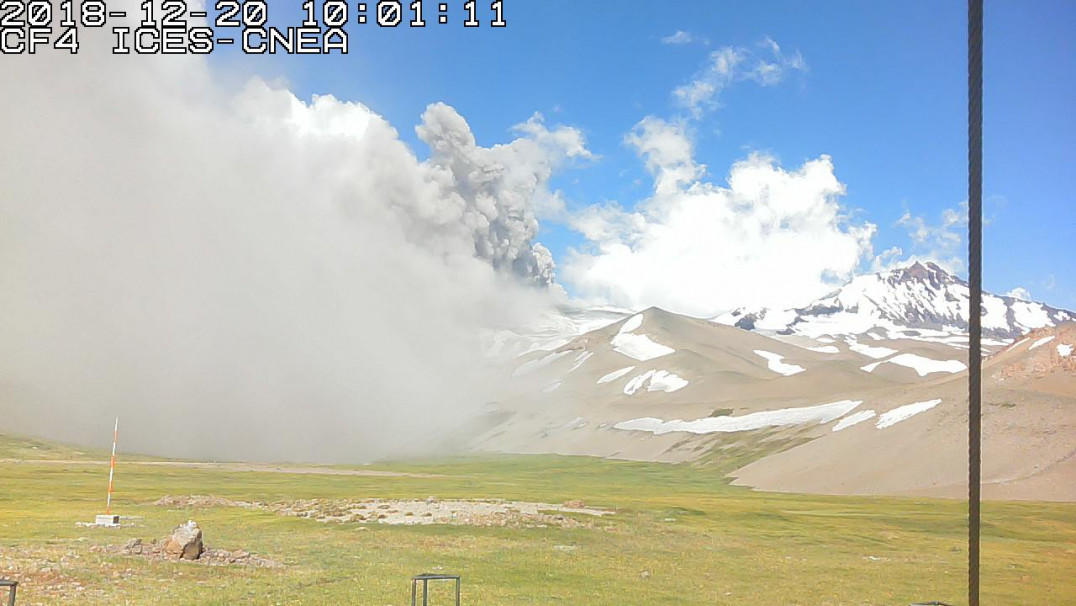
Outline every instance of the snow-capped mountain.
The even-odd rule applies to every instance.
[[[965,337],[946,333],[913,335],[907,327],[896,339],[877,326],[864,335],[818,336],[764,334],[651,308],[579,336],[552,350],[535,351],[502,364],[503,391],[485,407],[487,417],[477,427],[471,446],[480,451],[581,455],[668,462],[719,460],[731,451],[742,466],[733,473],[738,484],[770,490],[840,494],[960,494],[965,476],[961,453],[965,443],[968,351]],[[1076,387],[1076,322],[1040,329],[1005,347],[997,342],[983,366],[986,453],[983,484],[1002,498],[1075,500],[1071,455],[1076,439]],[[935,290],[942,290],[944,276],[927,267],[910,269],[924,283],[902,287],[916,292],[933,278]],[[842,303],[835,293],[831,305]]]
[[[740,308],[715,317],[713,321],[750,330],[780,334],[801,334],[806,336],[863,334],[874,329],[893,339],[909,336],[939,336],[965,333],[968,327],[970,290],[967,283],[934,264],[916,262],[910,266],[857,277],[843,287],[803,308],[785,310]],[[1034,329],[1052,327],[1064,322],[1076,321],[1076,313],[1042,304],[984,292],[982,323],[984,337],[996,339],[1014,339]]]

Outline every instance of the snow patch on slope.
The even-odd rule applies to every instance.
[[[618,331],[620,334],[633,332],[634,331],[641,327],[643,320],[643,314],[637,314],[627,319]]]
[[[874,347],[861,344],[854,342],[849,342],[849,348],[853,351],[875,359],[881,359],[894,354],[898,352],[896,350],[884,347]]]
[[[808,407],[792,408],[754,413],[738,417],[729,416],[711,417],[690,421],[675,420],[666,422],[660,419],[650,417],[626,421],[615,424],[613,428],[621,430],[649,432],[658,435],[673,432],[682,432],[698,434],[739,432],[771,427],[777,427],[813,423],[823,424],[843,416],[860,405],[862,401],[845,400],[838,402]]]
[[[651,370],[635,377],[629,380],[623,390],[624,394],[629,395],[634,395],[645,383],[653,374],[654,371]]]
[[[861,367],[861,369],[869,373],[873,372],[873,371],[884,362],[878,361]]]
[[[616,335],[612,340],[612,345],[615,351],[638,361],[646,361],[674,353],[677,350],[655,342],[645,335],[637,335],[629,333]]]
[[[1073,352],[1073,346],[1068,344],[1058,344],[1056,349],[1061,357],[1069,357]]]
[[[609,383],[626,375],[636,368],[634,365],[611,372],[596,380],[598,384]]]
[[[664,370],[651,370],[633,378],[628,382],[623,391],[627,395],[633,395],[640,389],[646,386],[648,392],[659,391],[670,393],[677,391],[687,386],[690,382],[675,374]]]
[[[674,353],[676,350],[651,340],[648,336],[633,334],[633,332],[641,327],[643,320],[642,314],[637,314],[627,320],[621,327],[618,333],[611,341],[614,351],[640,361],[646,361]]]
[[[789,376],[805,371],[805,368],[795,365],[783,362],[784,357],[775,353],[761,350],[754,350],[754,353],[767,360],[769,369],[782,375]]]
[[[582,366],[588,359],[594,355],[593,352],[585,351],[575,358],[573,365],[569,370],[568,373],[570,373],[576,370]]]
[[[1029,329],[1044,327],[1053,325],[1050,321],[1047,311],[1042,304],[1030,302],[1016,301],[1011,305],[1013,312],[1015,321],[1019,324]]]
[[[942,402],[941,398],[928,401],[915,403],[899,407],[881,415],[875,426],[879,429],[883,429],[905,420],[915,415],[933,408]]]
[[[880,364],[891,363],[910,368],[914,370],[922,377],[938,372],[957,373],[967,369],[966,364],[957,360],[940,361],[913,354],[898,354],[892,358],[863,366],[861,369],[867,372],[873,372]]]
[[[648,388],[649,391],[660,391],[670,393],[677,391],[685,387],[689,384],[688,380],[684,379],[673,373],[661,370],[659,370],[652,376]]]
[[[877,416],[874,410],[863,411],[857,412],[842,419],[834,426],[832,431],[835,432],[841,431],[847,428],[868,420]]]
[[[1033,350],[1052,341],[1057,337],[1052,335],[1050,336],[1044,337],[1037,340],[1029,347],[1029,351]]]

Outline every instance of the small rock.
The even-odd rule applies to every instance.
[[[576,499],[571,500],[567,501],[563,504],[564,507],[572,509],[581,509],[586,507],[584,501]]]

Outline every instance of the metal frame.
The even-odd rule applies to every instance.
[[[441,580],[451,580],[455,582],[455,602],[456,606],[460,606],[461,602],[461,576],[457,575],[435,574],[424,573],[412,577],[411,606],[418,606],[417,597],[418,583],[422,581],[422,606],[428,606],[428,582],[432,580],[436,581]]]
[[[15,606],[16,598],[16,594],[18,583],[19,582],[5,579],[0,579],[0,587],[6,587],[9,589],[8,606]]]

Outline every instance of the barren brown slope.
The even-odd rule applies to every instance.
[[[865,404],[880,413],[899,404],[941,399],[939,406],[880,430],[873,419],[775,455],[754,462],[735,472],[736,483],[765,490],[838,494],[916,494],[957,497],[966,493],[967,421],[965,372],[944,381],[910,387],[900,393]],[[1076,343],[1076,325],[1068,324],[1056,328],[1039,330],[994,356],[984,365],[983,478],[986,498],[1061,500],[1076,500],[1076,394],[1073,378],[1076,373],[1076,360],[1067,348]]]
[[[762,452],[823,435],[829,427],[801,426],[769,429],[744,435],[705,435],[677,432],[662,435],[617,429],[616,424],[645,417],[691,420],[719,416],[737,417],[768,411],[816,406],[847,399],[864,400],[904,388],[909,384],[932,384],[945,373],[922,377],[913,370],[896,365],[868,373],[861,368],[877,359],[851,349],[849,343],[832,339],[779,339],[651,308],[632,318],[579,337],[554,352],[535,352],[519,360],[505,372],[516,374],[510,391],[496,406],[497,425],[475,442],[478,449],[513,452],[579,454],[647,460],[678,461],[709,457],[715,448],[739,447],[740,439],[755,444],[767,442]],[[625,329],[675,351],[647,360],[635,360],[615,346],[616,338]],[[675,390],[652,389],[654,380],[632,391],[633,383],[653,372],[670,373],[688,384]],[[959,350],[938,343],[914,343],[917,350],[941,360],[961,355]],[[776,369],[766,356],[780,356]],[[783,375],[795,367],[803,371]]]
[[[516,373],[510,393],[492,407],[490,429],[474,442],[477,449],[507,452],[576,454],[673,462],[704,459],[735,470],[736,483],[767,490],[846,494],[963,494],[966,463],[966,373],[961,370],[968,351],[959,338],[888,339],[874,334],[807,339],[801,336],[772,337],[653,309],[582,336],[553,352],[538,352],[519,360],[505,372]],[[987,497],[1075,500],[1071,461],[1076,448],[1076,360],[1066,348],[1076,341],[1076,326],[1040,330],[988,358],[985,364],[984,474]],[[622,333],[645,337],[653,358],[637,359],[622,346]],[[806,413],[834,402],[847,408],[821,420]]]

